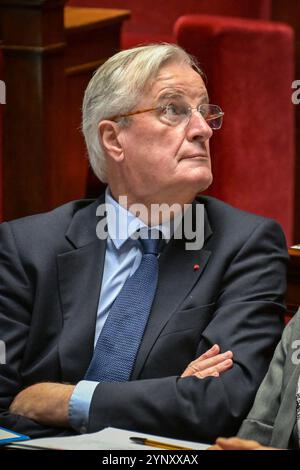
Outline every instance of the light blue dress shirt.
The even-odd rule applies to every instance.
[[[98,305],[94,345],[95,346],[106,320],[112,305],[114,301],[120,292],[125,282],[136,270],[140,264],[142,256],[141,246],[139,242],[131,237],[137,230],[147,226],[143,222],[117,203],[111,196],[109,189],[107,189],[105,195],[105,203],[107,207],[107,227],[108,233],[107,244],[101,290]],[[90,406],[93,394],[98,382],[92,381],[82,380],[76,386],[70,400],[69,409],[69,421],[72,428],[77,431],[83,433],[87,432]],[[166,241],[169,241],[176,227],[181,222],[181,218],[175,221],[173,227],[168,223],[162,225],[158,227],[161,231]]]

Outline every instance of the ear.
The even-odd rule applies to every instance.
[[[102,144],[108,156],[112,157],[116,162],[120,162],[124,158],[123,149],[119,137],[120,130],[117,123],[108,120],[104,120],[99,123],[98,127],[101,140]]]

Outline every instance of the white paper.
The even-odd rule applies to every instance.
[[[0,441],[3,440],[9,439],[13,439],[19,436],[16,434],[7,430],[0,428]]]
[[[135,444],[130,441],[130,437],[140,437],[150,439],[168,444],[176,445],[189,448],[195,450],[203,450],[207,448],[209,444],[203,444],[199,443],[168,438],[160,436],[156,436],[143,433],[139,433],[134,431],[129,431],[113,428],[105,428],[104,430],[94,433],[67,437],[47,438],[35,439],[18,444],[14,444],[9,447],[11,447],[28,449],[33,448],[63,450],[151,450],[165,450],[143,445]]]

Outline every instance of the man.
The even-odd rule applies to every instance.
[[[83,128],[91,164],[97,176],[108,183],[108,191],[96,201],[74,201],[49,213],[2,224],[0,248],[1,257],[0,328],[7,346],[7,364],[1,367],[1,425],[35,436],[72,432],[91,432],[110,426],[209,442],[219,435],[230,435],[235,432],[249,409],[281,331],[281,319],[284,309],[286,247],[282,231],[276,222],[240,211],[213,198],[196,196],[212,183],[209,142],[214,130],[221,127],[223,113],[217,105],[210,105],[201,72],[193,59],[176,45],[160,44],[120,52],[106,62],[93,77],[86,91],[83,107]],[[148,239],[141,232],[150,227],[156,230]],[[164,205],[164,210],[152,210],[155,205]],[[188,220],[188,233],[180,229]],[[103,204],[111,208],[104,217]],[[190,232],[194,232],[195,243],[190,242]],[[119,229],[125,228],[126,236],[120,236]]]
[[[248,416],[243,422],[237,438],[223,439],[218,439],[216,445],[212,446],[209,450],[267,450],[277,448],[285,449],[287,448],[300,449],[300,309],[298,312],[285,328],[281,341],[277,347],[268,371],[259,389],[253,406]]]

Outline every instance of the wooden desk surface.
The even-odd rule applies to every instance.
[[[130,17],[130,11],[128,10],[111,9],[95,8],[85,8],[65,7],[64,12],[64,21],[65,27],[68,31],[74,29],[88,29],[97,25],[111,24],[116,21],[124,20]]]
[[[294,259],[296,261],[294,262],[299,262],[300,264],[300,249],[290,248],[289,249],[289,253],[290,257]]]

